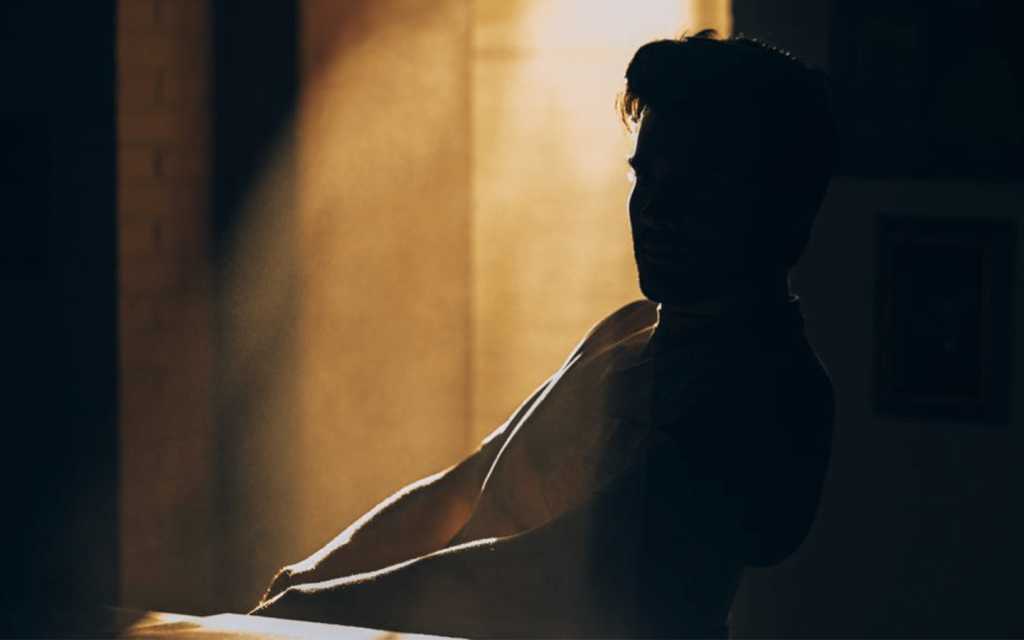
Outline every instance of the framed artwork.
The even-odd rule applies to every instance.
[[[1008,416],[1013,283],[1012,278],[1015,225],[1012,219],[927,217],[883,213],[879,220],[879,327],[876,408],[882,412],[950,420],[1004,422]]]

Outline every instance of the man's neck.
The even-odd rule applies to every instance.
[[[751,307],[767,304],[776,304],[787,301],[790,295],[787,278],[783,276],[766,281],[738,285],[699,301],[684,303],[661,303],[661,309],[674,315],[713,316],[725,315]]]

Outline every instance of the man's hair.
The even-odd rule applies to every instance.
[[[618,105],[623,122],[632,128],[650,107],[662,114],[679,117],[711,117],[725,125],[747,119],[754,133],[747,152],[752,152],[755,160],[753,168],[770,188],[775,200],[771,211],[757,221],[759,230],[781,251],[775,254],[787,269],[799,261],[809,238],[810,230],[836,162],[837,137],[827,76],[819,69],[806,65],[788,53],[745,37],[720,39],[712,29],[674,40],[658,40],[640,47],[626,69],[626,90],[619,96]]]

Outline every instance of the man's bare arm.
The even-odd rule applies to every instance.
[[[641,521],[636,496],[643,493],[644,474],[634,473],[618,478],[591,499],[565,515],[519,535],[472,542],[437,552],[381,571],[325,582],[292,587],[256,610],[254,614],[396,630],[470,637],[512,636],[590,635],[635,627],[636,612],[631,609],[637,579],[638,525]]]
[[[480,485],[476,482],[481,461],[475,453],[458,465],[406,486],[379,504],[307,559],[283,568],[275,577],[261,601],[267,600],[292,585],[326,580],[378,569],[440,549],[457,533],[468,517]]]
[[[713,438],[700,448],[713,462],[690,456],[685,442],[686,422],[657,429],[668,440],[655,442],[642,464],[609,482],[589,499],[561,517],[518,535],[469,543],[378,572],[290,589],[254,613],[258,614],[415,632],[472,637],[685,635],[707,633],[705,625],[724,618],[726,611],[713,612],[719,587],[727,594],[729,579],[738,579],[741,559],[752,540],[765,535],[770,547],[796,547],[813,515],[820,478],[797,478],[794,472],[820,456],[820,445],[805,446],[798,442],[811,436],[782,436],[778,430],[799,414],[771,412],[773,389],[762,385],[742,388],[753,401],[688,407],[684,415],[697,420]],[[779,514],[788,522],[775,525],[770,514]],[[783,545],[772,542],[782,534],[789,542]],[[709,455],[728,444],[725,454]],[[728,383],[736,382],[735,372],[730,372]]]
[[[453,467],[406,486],[382,502],[346,529],[321,549],[303,561],[284,567],[274,578],[261,600],[261,605],[291,586],[325,581],[377,570],[437,551],[449,543],[467,521],[489,470],[514,425],[522,418],[547,386],[547,382],[521,405],[509,420],[486,439],[478,450]]]
[[[261,599],[262,604],[291,586],[328,580],[381,569],[404,561],[434,552],[447,545],[454,545],[453,540],[470,516],[487,474],[509,435],[547,389],[556,374],[537,388],[531,396],[517,408],[509,420],[486,439],[479,450],[455,467],[407,486],[374,508],[320,550],[305,560],[283,568],[275,577]],[[566,363],[572,362],[591,338],[599,332],[612,330],[607,319],[593,328],[567,358]],[[618,318],[625,312],[653,312],[652,306],[634,303],[625,307],[612,317]]]

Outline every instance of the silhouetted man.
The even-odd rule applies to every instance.
[[[814,519],[830,449],[834,403],[830,381],[804,335],[799,302],[788,292],[787,273],[802,254],[836,156],[834,128],[824,76],[783,53],[747,39],[720,40],[707,32],[678,40],[653,42],[640,48],[629,65],[620,105],[624,121],[637,128],[629,212],[641,289],[648,300],[626,305],[593,328],[565,362],[475,453],[450,469],[411,485],[373,510],[310,558],[281,571],[256,613],[380,628],[473,637],[728,637],[727,616],[744,566],[771,566],[796,551]]]

